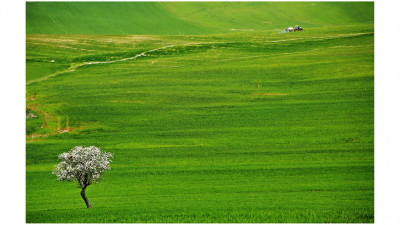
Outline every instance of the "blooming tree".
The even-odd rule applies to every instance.
[[[74,147],[71,151],[62,153],[57,158],[61,161],[53,172],[53,174],[57,175],[57,180],[64,181],[62,180],[73,181],[77,180],[81,189],[81,195],[87,206],[87,208],[92,208],[90,203],[85,194],[86,187],[94,183],[98,183],[102,174],[105,170],[110,170],[110,166],[111,158],[113,158],[113,153],[103,152],[96,146],[85,147],[79,146]]]

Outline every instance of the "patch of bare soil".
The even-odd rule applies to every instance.
[[[86,128],[86,126],[72,127],[69,126],[69,120],[67,120],[67,122],[64,127],[61,126],[60,119],[57,115],[53,115],[50,113],[42,109],[41,105],[37,102],[35,101],[38,97],[28,96],[26,106],[28,111],[34,110],[42,119],[42,124],[41,128],[46,128],[50,131],[44,134],[33,133],[33,134],[26,135],[26,141],[27,143],[32,142],[34,142],[42,140],[47,137],[64,133],[71,132],[76,130],[80,130]]]

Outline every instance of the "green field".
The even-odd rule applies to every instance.
[[[361,223],[374,223],[374,6],[372,2],[341,2],[209,3],[134,3],[52,3],[28,2],[26,33],[26,106],[36,117],[26,119],[26,223]],[[51,172],[57,163],[57,155],[78,145],[95,145],[115,155],[111,167],[100,183],[89,186],[86,193],[94,208],[87,210],[76,183],[59,182]],[[283,28],[298,24],[304,28],[303,32],[282,33]]]

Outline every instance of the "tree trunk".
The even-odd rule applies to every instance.
[[[82,187],[81,195],[87,206],[87,208],[92,208],[92,207],[88,199],[85,194],[85,191],[86,187],[84,187],[83,189]]]

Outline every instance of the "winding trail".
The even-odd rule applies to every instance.
[[[165,46],[158,48],[145,51],[134,56],[117,60],[109,61],[102,61],[86,62],[78,64],[72,65],[68,68],[68,69],[56,72],[40,78],[31,80],[26,82],[26,85],[39,82],[61,74],[72,72],[74,72],[76,69],[86,65],[105,64],[120,62],[126,61],[128,60],[137,59],[135,58],[146,56],[146,53],[148,53],[164,49],[169,48],[180,46],[200,45],[209,44],[223,44],[227,42],[207,42],[205,43],[190,43],[179,45],[171,45]],[[266,41],[263,43],[273,43],[291,41],[303,40],[322,39],[336,38],[343,37],[358,36],[367,34],[371,34],[371,32],[369,33],[361,33],[345,34],[332,36],[318,37],[304,38],[290,39],[271,41]]]
[[[201,45],[206,44],[210,44],[223,43],[225,42],[208,42],[206,43],[190,43],[179,45],[171,45],[165,46],[158,48],[145,51],[134,56],[117,60],[109,61],[97,61],[80,63],[80,64],[71,65],[68,69],[56,72],[40,78],[32,80],[26,82],[26,86],[27,85],[45,80],[58,75],[66,73],[73,72],[78,68],[86,65],[105,64],[120,62],[121,62],[134,59],[140,57],[146,56],[146,54],[152,52],[164,49],[169,48],[180,46]]]
[[[102,61],[86,62],[70,66],[68,69],[56,72],[40,78],[32,80],[26,82],[26,86],[27,85],[45,80],[58,75],[66,73],[73,72],[78,68],[86,65],[103,64],[113,63],[117,62],[121,62],[134,59],[140,57],[145,56],[147,52],[148,53],[167,48],[169,48],[177,46],[178,45],[168,45],[170,46],[166,46],[155,49],[149,50],[136,55],[132,57],[117,60],[109,61]]]

